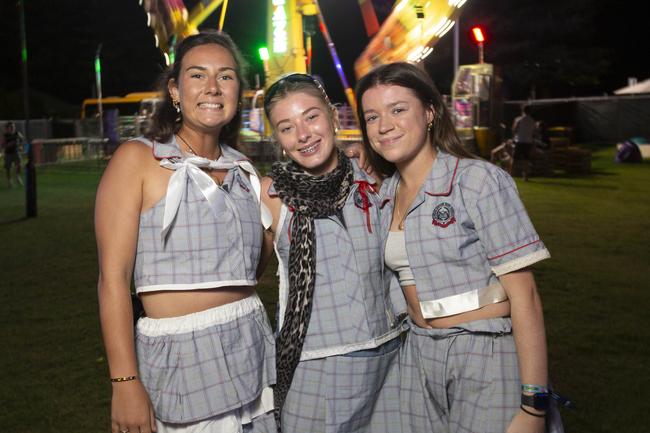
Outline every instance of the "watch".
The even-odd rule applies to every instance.
[[[521,404],[527,406],[531,407],[537,410],[545,411],[548,409],[550,400],[550,394],[547,392],[543,393],[536,393],[532,395],[528,395],[524,394],[521,395]]]

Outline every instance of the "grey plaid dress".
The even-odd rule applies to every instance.
[[[407,213],[404,232],[408,257],[425,319],[437,316],[425,313],[424,305],[438,301],[443,308],[456,308],[461,304],[480,305],[478,290],[498,283],[498,276],[525,267],[550,256],[535,230],[518,195],[514,181],[502,170],[484,161],[458,158],[439,151],[430,173]],[[422,329],[411,323],[400,357],[402,422],[405,431],[416,433],[432,431],[486,433],[503,433],[519,408],[521,389],[517,357],[509,317],[465,323],[449,329]],[[383,233],[387,238],[399,176],[397,172],[382,185],[381,193],[386,204],[384,208]],[[391,283],[391,297],[398,312],[405,312],[406,306],[398,280],[393,275]],[[557,410],[552,410],[548,419],[549,431],[563,431]]]
[[[263,305],[256,295],[240,301],[178,318],[164,319],[140,319],[136,334],[136,349],[140,377],[152,401],[157,419],[166,423],[185,424],[197,422],[232,412],[238,413],[257,401],[265,388],[275,384],[274,338]],[[239,167],[233,167],[228,172],[212,206],[192,179],[187,178],[175,217],[166,235],[160,235],[166,205],[165,198],[141,215],[134,276],[137,291],[197,289],[225,286],[246,286],[256,284],[255,274],[261,249],[262,233],[259,204],[248,177]],[[182,161],[183,157],[176,142],[160,143],[139,139],[153,148],[153,155],[162,161]],[[273,417],[270,413],[254,428],[248,425],[246,431],[275,432]],[[223,144],[220,161],[235,161],[246,157]],[[188,324],[177,330],[166,322]]]
[[[377,195],[368,186],[374,182],[353,162],[355,182],[342,212],[342,218],[330,217],[316,220],[316,276],[312,312],[300,362],[296,370],[282,413],[282,429],[284,433],[352,432],[400,432],[398,354],[400,330],[395,320],[383,274],[383,253],[380,228],[380,202]],[[277,231],[275,247],[279,262],[280,290],[279,326],[286,305],[291,213],[284,205]],[[268,194],[274,195],[272,186]]]

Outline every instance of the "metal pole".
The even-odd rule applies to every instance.
[[[95,68],[96,83],[98,103],[99,130],[99,136],[102,141],[104,137],[103,114],[102,91],[101,74],[101,60],[100,56],[102,47],[102,43],[100,43],[97,48],[94,62]]]
[[[29,98],[28,65],[25,14],[25,9],[24,0],[19,0],[20,16],[21,52],[23,95],[23,104],[25,124],[25,140],[27,144],[27,163],[25,168],[26,208],[26,218],[37,217],[36,175],[34,161],[34,155],[29,126],[30,115]]]
[[[460,16],[458,16],[454,27],[453,50],[453,72],[454,78],[458,72],[459,64],[459,48]]]
[[[320,29],[322,34],[325,39],[332,58],[334,62],[336,70],[343,85],[346,97],[356,116],[356,102],[353,90],[348,83],[335,47],[330,35],[321,10],[318,0],[312,0],[316,6]]]
[[[482,64],[484,63],[484,43],[482,42],[478,42],[479,56],[479,63]]]
[[[219,23],[219,30],[222,32],[225,19],[225,17],[228,5],[228,0],[224,0],[221,10],[221,13]]]

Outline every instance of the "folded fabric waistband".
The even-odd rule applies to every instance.
[[[175,317],[156,319],[145,317],[137,321],[137,333],[151,337],[173,334],[178,334],[207,328],[216,324],[223,324],[244,316],[264,306],[256,293],[244,299],[223,305],[206,310],[181,316]]]
[[[485,287],[456,295],[430,301],[421,301],[420,305],[423,316],[426,319],[444,317],[475,310],[487,305],[501,302],[508,299],[506,292],[500,282],[498,282]]]

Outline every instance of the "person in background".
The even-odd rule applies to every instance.
[[[426,73],[409,63],[394,63],[378,67],[359,80],[356,90],[358,113],[367,153],[371,161],[386,178],[380,192],[384,203],[385,264],[395,273],[391,293],[398,312],[407,310],[409,329],[400,356],[401,392],[403,430],[413,433],[446,432],[500,433],[562,431],[555,406],[550,404],[547,370],[547,353],[542,306],[530,266],[550,256],[531,223],[511,177],[493,164],[476,158],[463,148],[441,96]]]
[[[508,173],[512,175],[514,164],[518,162],[521,163],[522,177],[526,182],[529,176],[529,172],[531,168],[531,153],[533,148],[535,135],[537,129],[537,125],[534,118],[530,114],[530,106],[524,103],[521,107],[521,115],[514,119],[512,127],[513,138],[515,147],[513,157],[510,161]]]
[[[244,66],[237,48],[226,33],[206,31],[185,38],[176,49],[176,61],[161,79],[164,98],[148,135],[119,145],[103,175],[97,193],[95,220],[100,272],[98,286],[101,324],[112,384],[111,416],[113,433],[276,432],[271,385],[275,383],[274,343],[268,317],[254,289],[262,246],[263,228],[259,197],[260,181],[250,162],[236,148],[241,122],[241,99],[244,86]],[[130,292],[131,276],[147,316],[139,319],[134,333]]]
[[[21,165],[20,150],[25,138],[17,131],[14,122],[8,121],[5,125],[5,131],[2,137],[1,147],[4,152],[4,165],[6,174],[7,182],[9,188],[13,188],[13,180],[14,174],[18,184],[22,186],[23,182],[21,175]]]

